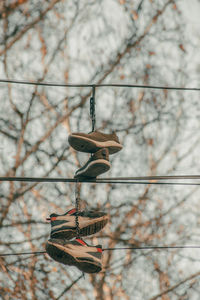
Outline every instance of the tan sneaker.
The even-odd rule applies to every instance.
[[[80,229],[80,236],[86,236],[94,234],[101,230],[107,224],[108,220],[109,219],[107,214],[103,212],[93,211],[79,211],[78,214],[75,208],[68,211],[64,214],[63,215],[59,215],[54,213],[50,215],[50,217],[46,219],[51,222],[51,238],[62,239],[69,239],[67,240],[74,238],[76,235],[76,216],[78,216],[79,225]]]
[[[77,178],[95,178],[99,175],[106,172],[110,169],[111,165],[109,161],[109,152],[107,148],[103,148],[93,154],[86,164],[81,168],[77,170],[74,177]]]
[[[119,151],[123,148],[119,141],[118,137],[115,133],[109,134],[102,133],[97,131],[95,131],[88,134],[82,133],[73,133],[69,135],[68,140],[70,145],[76,150],[81,152],[94,153],[103,148],[108,148],[110,155]]]
[[[56,261],[66,265],[71,265],[76,267],[83,272],[90,273],[99,273],[102,269],[102,245],[91,246],[89,245],[81,239],[76,239],[73,241],[65,241],[61,239],[49,239],[46,244],[46,250],[50,257]]]

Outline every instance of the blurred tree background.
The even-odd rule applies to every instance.
[[[199,86],[199,31],[188,28],[182,1],[142,0],[104,0],[100,1],[56,0],[3,0],[0,4],[0,78],[43,82],[74,83],[124,83],[169,86]],[[0,298],[5,299],[133,299],[163,299],[198,299],[200,291],[199,278],[200,271],[199,249],[171,250],[104,251],[103,256],[103,270],[98,274],[83,276],[76,268],[57,264],[48,255],[32,256],[12,256],[0,258]],[[130,176],[199,174],[200,113],[199,92],[103,87],[96,89],[96,107],[97,129],[106,133],[115,130],[124,147],[122,151],[110,157],[112,167],[105,177]],[[91,88],[50,87],[0,83],[0,176],[73,177],[76,170],[86,162],[89,156],[83,153],[77,153],[70,148],[67,140],[69,133],[79,131],[88,133],[91,129],[89,114],[89,99],[91,95]],[[84,239],[90,244],[102,243],[103,248],[128,246],[200,244],[199,231],[200,216],[199,188],[195,186],[96,184],[82,183],[80,191],[82,209],[97,209],[105,211],[110,215],[110,222],[100,234]],[[73,183],[46,183],[0,182],[0,253],[43,251],[50,232],[50,226],[44,220],[51,213],[63,213],[75,203],[75,188]],[[190,5],[199,8],[198,2],[193,0]]]

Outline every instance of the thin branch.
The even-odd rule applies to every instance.
[[[84,274],[81,275],[75,280],[67,287],[63,290],[63,292],[55,299],[58,300],[67,292],[67,291],[71,289],[73,285],[77,283],[80,279],[84,277]]]
[[[1,56],[9,49],[13,46],[13,44],[21,38],[22,38],[23,35],[31,29],[39,22],[43,19],[48,12],[59,2],[61,1],[59,0],[53,0],[47,8],[43,11],[40,14],[37,18],[25,27],[17,34],[16,35],[11,41],[7,43],[5,48],[4,49],[0,51],[0,56]]]
[[[172,286],[166,290],[155,296],[149,299],[150,300],[155,300],[172,291],[177,288],[181,285],[190,280],[200,275],[200,272],[198,272],[186,278],[175,285]]]

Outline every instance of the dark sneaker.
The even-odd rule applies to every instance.
[[[95,131],[88,134],[82,133],[74,133],[70,134],[68,139],[69,143],[75,150],[83,152],[94,153],[98,151],[99,149],[106,148],[108,149],[110,154],[116,153],[122,149],[122,145],[120,143],[118,138],[115,133],[110,134],[106,134],[96,131]]]
[[[91,178],[95,178],[99,175],[106,172],[110,169],[111,166],[109,160],[109,152],[107,148],[102,148],[104,149],[101,149],[92,155],[90,159],[88,161],[83,167],[76,171],[75,176],[73,177],[77,178],[86,177]]]
[[[62,215],[52,214],[51,213],[50,218],[46,218],[51,222],[51,238],[61,238],[68,239],[68,240],[73,238],[76,237],[76,223],[75,221],[77,213],[75,208],[74,208]],[[82,211],[78,212],[78,218],[80,230],[80,236],[86,236],[94,234],[99,231],[107,224],[108,220],[108,216],[107,214],[103,212],[87,211]]]
[[[49,239],[46,244],[46,251],[52,259],[63,264],[68,265],[76,266],[80,271],[88,273],[99,273],[102,269],[102,262],[101,264],[102,256],[102,246],[100,245],[95,246],[91,246],[86,243],[81,239],[77,239],[73,241],[65,241],[61,239]]]

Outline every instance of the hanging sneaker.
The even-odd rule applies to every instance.
[[[82,133],[73,133],[69,135],[68,139],[69,143],[75,150],[83,152],[94,153],[98,151],[99,149],[106,148],[108,149],[110,154],[116,153],[122,149],[122,145],[121,145],[117,136],[115,133],[109,134],[102,133],[97,131],[95,131],[88,134]]]
[[[62,215],[59,215],[54,213],[49,216],[51,217],[46,219],[51,222],[51,238],[63,238],[69,240],[75,237],[76,237],[76,225],[75,218],[78,213],[78,219],[80,231],[80,236],[86,236],[94,234],[99,231],[107,224],[108,220],[108,216],[107,214],[103,212],[87,211],[81,211],[77,213],[75,208],[74,208]]]
[[[102,269],[102,262],[101,264],[102,256],[102,246],[100,245],[95,246],[91,246],[86,243],[81,239],[77,239],[73,241],[65,241],[61,239],[49,239],[46,244],[46,251],[52,259],[63,264],[76,266],[77,268],[83,272],[90,273],[99,273]]]
[[[109,152],[107,148],[103,148],[93,154],[86,164],[81,168],[77,170],[74,177],[77,178],[86,177],[91,178],[95,178],[99,175],[106,172],[110,169],[111,166],[109,160]]]

